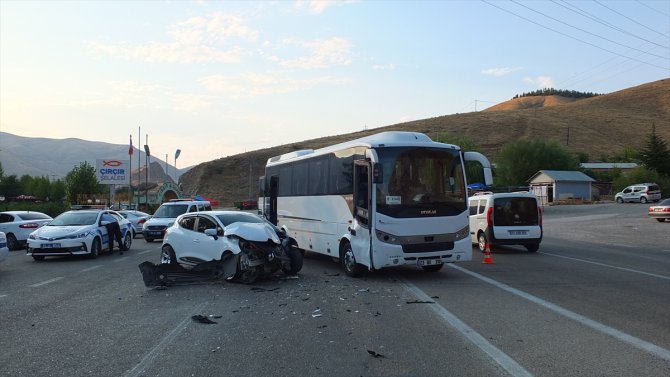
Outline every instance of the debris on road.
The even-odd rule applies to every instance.
[[[194,321],[205,324],[217,324],[218,322],[212,320],[206,315],[193,315],[192,318]]]
[[[367,350],[368,353],[372,356],[376,358],[384,358],[386,357],[382,354],[376,352],[372,350]]]

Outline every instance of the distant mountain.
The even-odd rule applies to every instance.
[[[578,99],[555,96],[536,96],[516,98],[479,112],[448,115],[396,124],[365,131],[298,142],[249,152],[198,164],[181,178],[185,192],[196,193],[219,200],[224,206],[257,196],[258,177],[264,175],[264,167],[268,158],[301,149],[315,149],[385,131],[410,131],[424,133],[434,139],[441,135],[456,136],[465,135],[474,141],[479,149],[495,164],[496,155],[504,144],[522,138],[558,140],[569,152],[587,154],[592,161],[598,161],[601,156],[611,156],[628,148],[642,148],[651,130],[652,124],[656,124],[656,133],[670,144],[670,79],[665,79],[611,93],[588,98]]]
[[[50,178],[62,179],[76,166],[85,161],[96,167],[96,159],[128,159],[128,145],[89,141],[75,138],[59,139],[23,137],[0,131],[0,159],[5,175],[13,175],[46,176]],[[150,156],[149,178],[151,182],[165,181],[165,161]],[[138,175],[138,155],[141,162],[140,171],[140,180],[145,181],[144,167],[145,163],[145,152],[135,147],[132,162],[133,174],[133,183],[137,185]],[[168,164],[169,175],[173,181],[177,181],[180,176],[192,167],[178,169],[175,176],[175,167]]]

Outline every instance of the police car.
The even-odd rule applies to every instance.
[[[102,219],[103,215],[108,214],[114,217],[118,221],[122,236],[122,244],[117,246],[123,251],[128,250],[132,243],[132,224],[115,211],[107,210],[71,210],[63,213],[55,218],[48,224],[31,233],[27,242],[27,255],[31,256],[36,260],[43,260],[47,256],[61,256],[84,255],[95,258],[102,252],[103,248],[107,249],[109,240],[106,226],[107,222]]]

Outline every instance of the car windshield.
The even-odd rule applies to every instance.
[[[160,206],[156,212],[153,217],[156,218],[175,218],[182,214],[186,213],[188,209],[188,204],[172,204],[170,205],[164,205]]]
[[[70,226],[91,225],[96,223],[98,215],[97,213],[67,212],[56,217],[48,226]]]
[[[391,216],[401,218],[420,217],[429,212],[434,216],[453,216],[462,213],[467,207],[463,174],[460,152],[454,149],[434,148],[390,147],[376,149],[383,169],[383,182],[376,185],[376,202],[378,212]]]
[[[665,206],[670,206],[670,198],[666,199],[665,199],[661,201],[658,205]]]
[[[263,223],[266,221],[260,217],[256,215],[243,212],[235,213],[220,214],[216,216],[221,222],[225,227],[229,225],[236,222],[259,223]]]

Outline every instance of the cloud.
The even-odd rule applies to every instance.
[[[553,88],[555,85],[553,78],[552,78],[548,76],[538,76],[537,78],[525,77],[523,80],[524,82],[529,84],[534,85],[541,89],[548,88]]]
[[[204,77],[199,80],[200,84],[210,91],[215,92],[223,92],[228,94],[234,98],[251,97],[292,92],[302,90],[319,85],[342,85],[349,82],[345,79],[339,79],[327,76],[305,79],[298,79],[272,74],[266,74],[248,73],[238,76],[212,75]]]
[[[374,70],[394,70],[396,66],[395,64],[389,63],[390,64],[382,65],[373,65],[372,68]]]
[[[243,19],[236,16],[215,13],[207,17],[191,17],[172,26],[167,33],[173,39],[168,42],[151,42],[140,44],[121,43],[117,44],[108,44],[92,42],[87,45],[91,53],[116,57],[128,60],[140,60],[159,63],[165,62],[174,63],[192,63],[215,62],[234,63],[240,61],[244,51],[241,47],[235,45],[230,46],[236,38],[248,41],[254,41],[258,38],[259,32],[246,25]]]
[[[307,50],[307,56],[291,59],[284,59],[274,55],[269,58],[272,61],[276,62],[284,67],[306,69],[324,68],[333,65],[348,65],[352,62],[350,50],[352,46],[350,42],[343,38],[333,37],[328,39],[315,40],[311,41],[303,41],[295,39],[286,39],[282,41],[282,46],[287,49],[294,47],[300,49]]]
[[[492,68],[486,69],[481,71],[482,74],[497,77],[504,76],[516,71],[522,70],[524,68],[522,67],[511,68],[507,67],[502,67],[504,68]]]
[[[294,5],[295,9],[301,10],[307,8],[310,13],[315,14],[320,14],[324,12],[326,8],[347,4],[355,2],[351,0],[342,0],[338,1],[334,0],[297,0]]]

